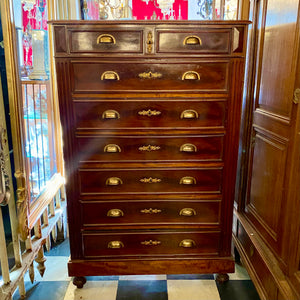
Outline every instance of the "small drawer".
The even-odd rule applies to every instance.
[[[228,92],[229,86],[229,61],[212,62],[200,61],[194,62],[188,61],[179,63],[174,61],[155,63],[148,63],[137,61],[122,61],[122,63],[114,61],[97,61],[92,59],[87,61],[73,61],[71,65],[73,84],[73,91],[78,93],[83,92],[101,92],[105,93],[134,91],[147,92],[152,92],[163,91],[167,92],[178,91],[185,91]]]
[[[219,136],[208,136],[162,137],[152,137],[138,138],[123,136],[88,137],[77,137],[77,143],[80,155],[79,159],[81,162],[100,161],[186,161],[221,160],[222,160],[223,148],[223,135]]]
[[[199,54],[226,54],[230,53],[231,29],[203,29],[199,30],[198,28],[191,29],[191,28],[186,29],[182,28],[180,30],[176,29],[160,30],[157,31],[158,42],[157,47],[157,53],[169,53],[192,54],[192,53]]]
[[[226,100],[212,101],[206,100],[192,101],[187,100],[181,101],[175,101],[171,100],[167,101],[113,101],[109,102],[105,101],[94,101],[84,100],[84,101],[74,101],[74,109],[75,125],[77,129],[103,129],[108,130],[113,129],[156,128],[160,129],[163,128],[194,128],[194,129],[214,127],[215,128],[224,128],[226,115]]]
[[[69,31],[70,47],[70,53],[85,53],[94,52],[106,54],[119,53],[143,53],[143,30],[109,30],[105,29],[93,30],[75,30]]]
[[[170,193],[174,194],[179,193],[190,193],[194,194],[199,193],[221,193],[221,188],[222,168],[215,168],[217,169],[208,168],[194,169],[156,169],[110,170],[99,170],[81,169],[79,172],[81,194],[85,195],[94,194],[126,194],[131,193],[146,194],[161,193],[159,194]]]
[[[206,201],[204,200],[200,202],[190,201],[176,201],[172,200],[158,201],[148,201],[137,200],[133,201],[113,201],[105,202],[83,201],[82,204],[82,218],[84,227],[97,226],[122,225],[146,225],[157,224],[161,225],[166,224],[182,224],[186,225],[190,224],[194,224],[206,226],[218,226],[220,223],[220,209],[221,201]]]
[[[158,232],[120,233],[109,234],[103,233],[84,232],[82,235],[84,256],[87,257],[119,257],[134,256],[160,256],[189,255],[218,255],[220,234],[219,232]]]

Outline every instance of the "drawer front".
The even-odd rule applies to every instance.
[[[153,224],[192,224],[213,225],[215,226],[220,224],[220,201],[203,201],[199,202],[185,201],[141,201],[138,200],[134,201],[122,201],[96,202],[82,201],[82,218],[84,227],[101,225],[104,226],[108,225]]]
[[[90,102],[87,100],[82,102],[74,101],[74,110],[75,126],[79,129],[84,129],[141,128],[191,128],[224,127],[226,114],[226,101],[168,101],[113,101],[109,102],[105,101],[100,101]]]
[[[75,30],[70,32],[70,52],[73,53],[96,52],[109,54],[114,53],[143,53],[143,30],[104,30],[88,30],[86,31],[82,30],[78,31]]]
[[[82,170],[79,171],[81,194],[106,194],[139,193],[201,193],[205,192],[214,193],[220,193],[221,189],[221,183],[222,169],[167,169],[169,170],[161,169],[117,170]]]
[[[72,62],[71,66],[73,75],[73,91],[78,92],[99,92],[134,91],[183,91],[204,91],[227,92],[228,88],[229,62],[192,62],[178,63],[174,62],[144,63],[138,61],[132,62],[125,61],[119,62],[105,61],[101,62],[90,60],[85,62]]]
[[[139,138],[119,136],[117,137],[93,137],[78,137],[77,142],[80,155],[79,160],[83,162],[88,161],[168,161],[179,160],[183,161],[208,160],[221,160],[223,151],[223,136],[211,136],[197,137],[193,136],[177,137],[151,137]]]
[[[83,233],[82,237],[83,241],[84,257],[94,257],[109,256],[114,257],[131,256],[135,255],[139,256],[143,255],[148,256],[171,255],[217,255],[219,251],[219,242],[220,234],[216,232],[163,232],[159,233],[145,232],[139,233],[116,233],[112,234],[100,233]]]
[[[225,54],[230,53],[230,45],[231,29],[221,30],[212,30],[206,29],[200,30],[195,28],[194,30],[189,29],[160,30],[157,31],[158,42],[157,49],[157,53],[177,53],[188,54],[192,53],[199,54],[209,54],[214,53]]]

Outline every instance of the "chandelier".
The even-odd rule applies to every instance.
[[[164,16],[164,17],[168,15],[171,16],[172,16],[173,12],[173,5],[175,0],[142,0],[144,3],[145,1],[148,6],[149,2],[153,2],[154,6],[157,8],[159,8]]]

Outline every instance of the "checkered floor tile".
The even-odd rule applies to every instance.
[[[260,300],[253,284],[244,268],[237,264],[235,274],[229,274],[230,279],[227,283],[219,284],[215,281],[215,277],[213,274],[173,275],[122,276],[91,276],[87,277],[87,282],[82,289],[76,289],[67,273],[67,263],[69,255],[69,248],[68,239],[55,247],[48,253],[44,253],[47,259],[46,264],[46,271],[42,279],[37,271],[33,285],[26,274],[25,283],[27,294],[25,299],[32,300],[121,300]],[[17,290],[12,300],[21,300]]]

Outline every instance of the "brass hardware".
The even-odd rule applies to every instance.
[[[115,186],[123,184],[122,180],[120,178],[116,177],[111,177],[106,180],[106,185],[113,186]]]
[[[179,247],[190,248],[195,247],[196,245],[195,241],[194,241],[191,239],[185,239],[181,241],[179,245]]]
[[[197,119],[199,116],[197,111],[190,109],[188,110],[186,110],[182,112],[180,118],[183,119]]]
[[[120,80],[120,78],[118,74],[114,71],[105,71],[101,76],[101,80]]]
[[[145,183],[157,183],[161,182],[161,179],[157,178],[155,178],[149,177],[151,178],[146,178],[140,179],[140,182]]]
[[[253,256],[255,252],[254,247],[252,244],[249,249],[249,253],[250,257],[254,257]]]
[[[180,180],[180,184],[188,185],[192,185],[196,184],[196,179],[194,177],[186,176],[187,177],[182,177]]]
[[[119,146],[115,144],[109,144],[104,147],[104,152],[110,153],[114,153],[121,152],[121,150],[120,146]]]
[[[146,145],[142,146],[138,148],[140,151],[148,151],[148,152],[160,150],[161,148],[160,146]]]
[[[294,92],[294,96],[293,101],[295,104],[299,104],[300,100],[300,90],[298,87]]]
[[[202,45],[202,41],[200,37],[196,36],[189,36],[185,38],[183,42],[184,45],[200,45],[200,46]]]
[[[117,111],[113,110],[105,110],[107,111],[103,112],[102,117],[102,119],[120,119],[120,115]]]
[[[149,117],[153,116],[157,116],[161,114],[161,112],[159,111],[153,110],[147,109],[149,110],[143,110],[138,112],[139,115],[145,116],[149,116]]]
[[[151,31],[149,31],[147,37],[147,43],[146,41],[147,47],[147,53],[152,53],[153,46],[154,42],[153,41],[153,35]]]
[[[189,217],[194,216],[196,215],[196,211],[192,208],[185,208],[181,209],[181,210],[179,214],[181,216]]]
[[[97,37],[97,44],[116,44],[116,39],[110,34],[102,34]]]
[[[182,80],[200,80],[200,74],[195,71],[189,71],[185,72],[182,76]]]
[[[144,72],[139,74],[138,76],[142,79],[154,79],[161,78],[162,76],[162,74],[157,72],[154,72],[154,73],[150,71],[148,72]]]
[[[140,210],[141,213],[148,214],[156,214],[161,213],[161,210],[160,209],[156,209],[148,208],[150,209],[146,209]]]
[[[120,217],[124,216],[124,212],[122,210],[118,209],[111,209],[107,212],[107,216],[110,217]]]
[[[120,241],[110,241],[108,244],[108,248],[117,249],[124,248],[124,244]]]
[[[183,152],[197,152],[197,148],[194,144],[190,144],[186,143],[188,144],[184,144],[180,147],[180,151]]]
[[[154,246],[162,244],[161,243],[161,241],[153,240],[155,241],[151,240],[146,241],[140,243],[143,245],[150,246],[154,245]]]

